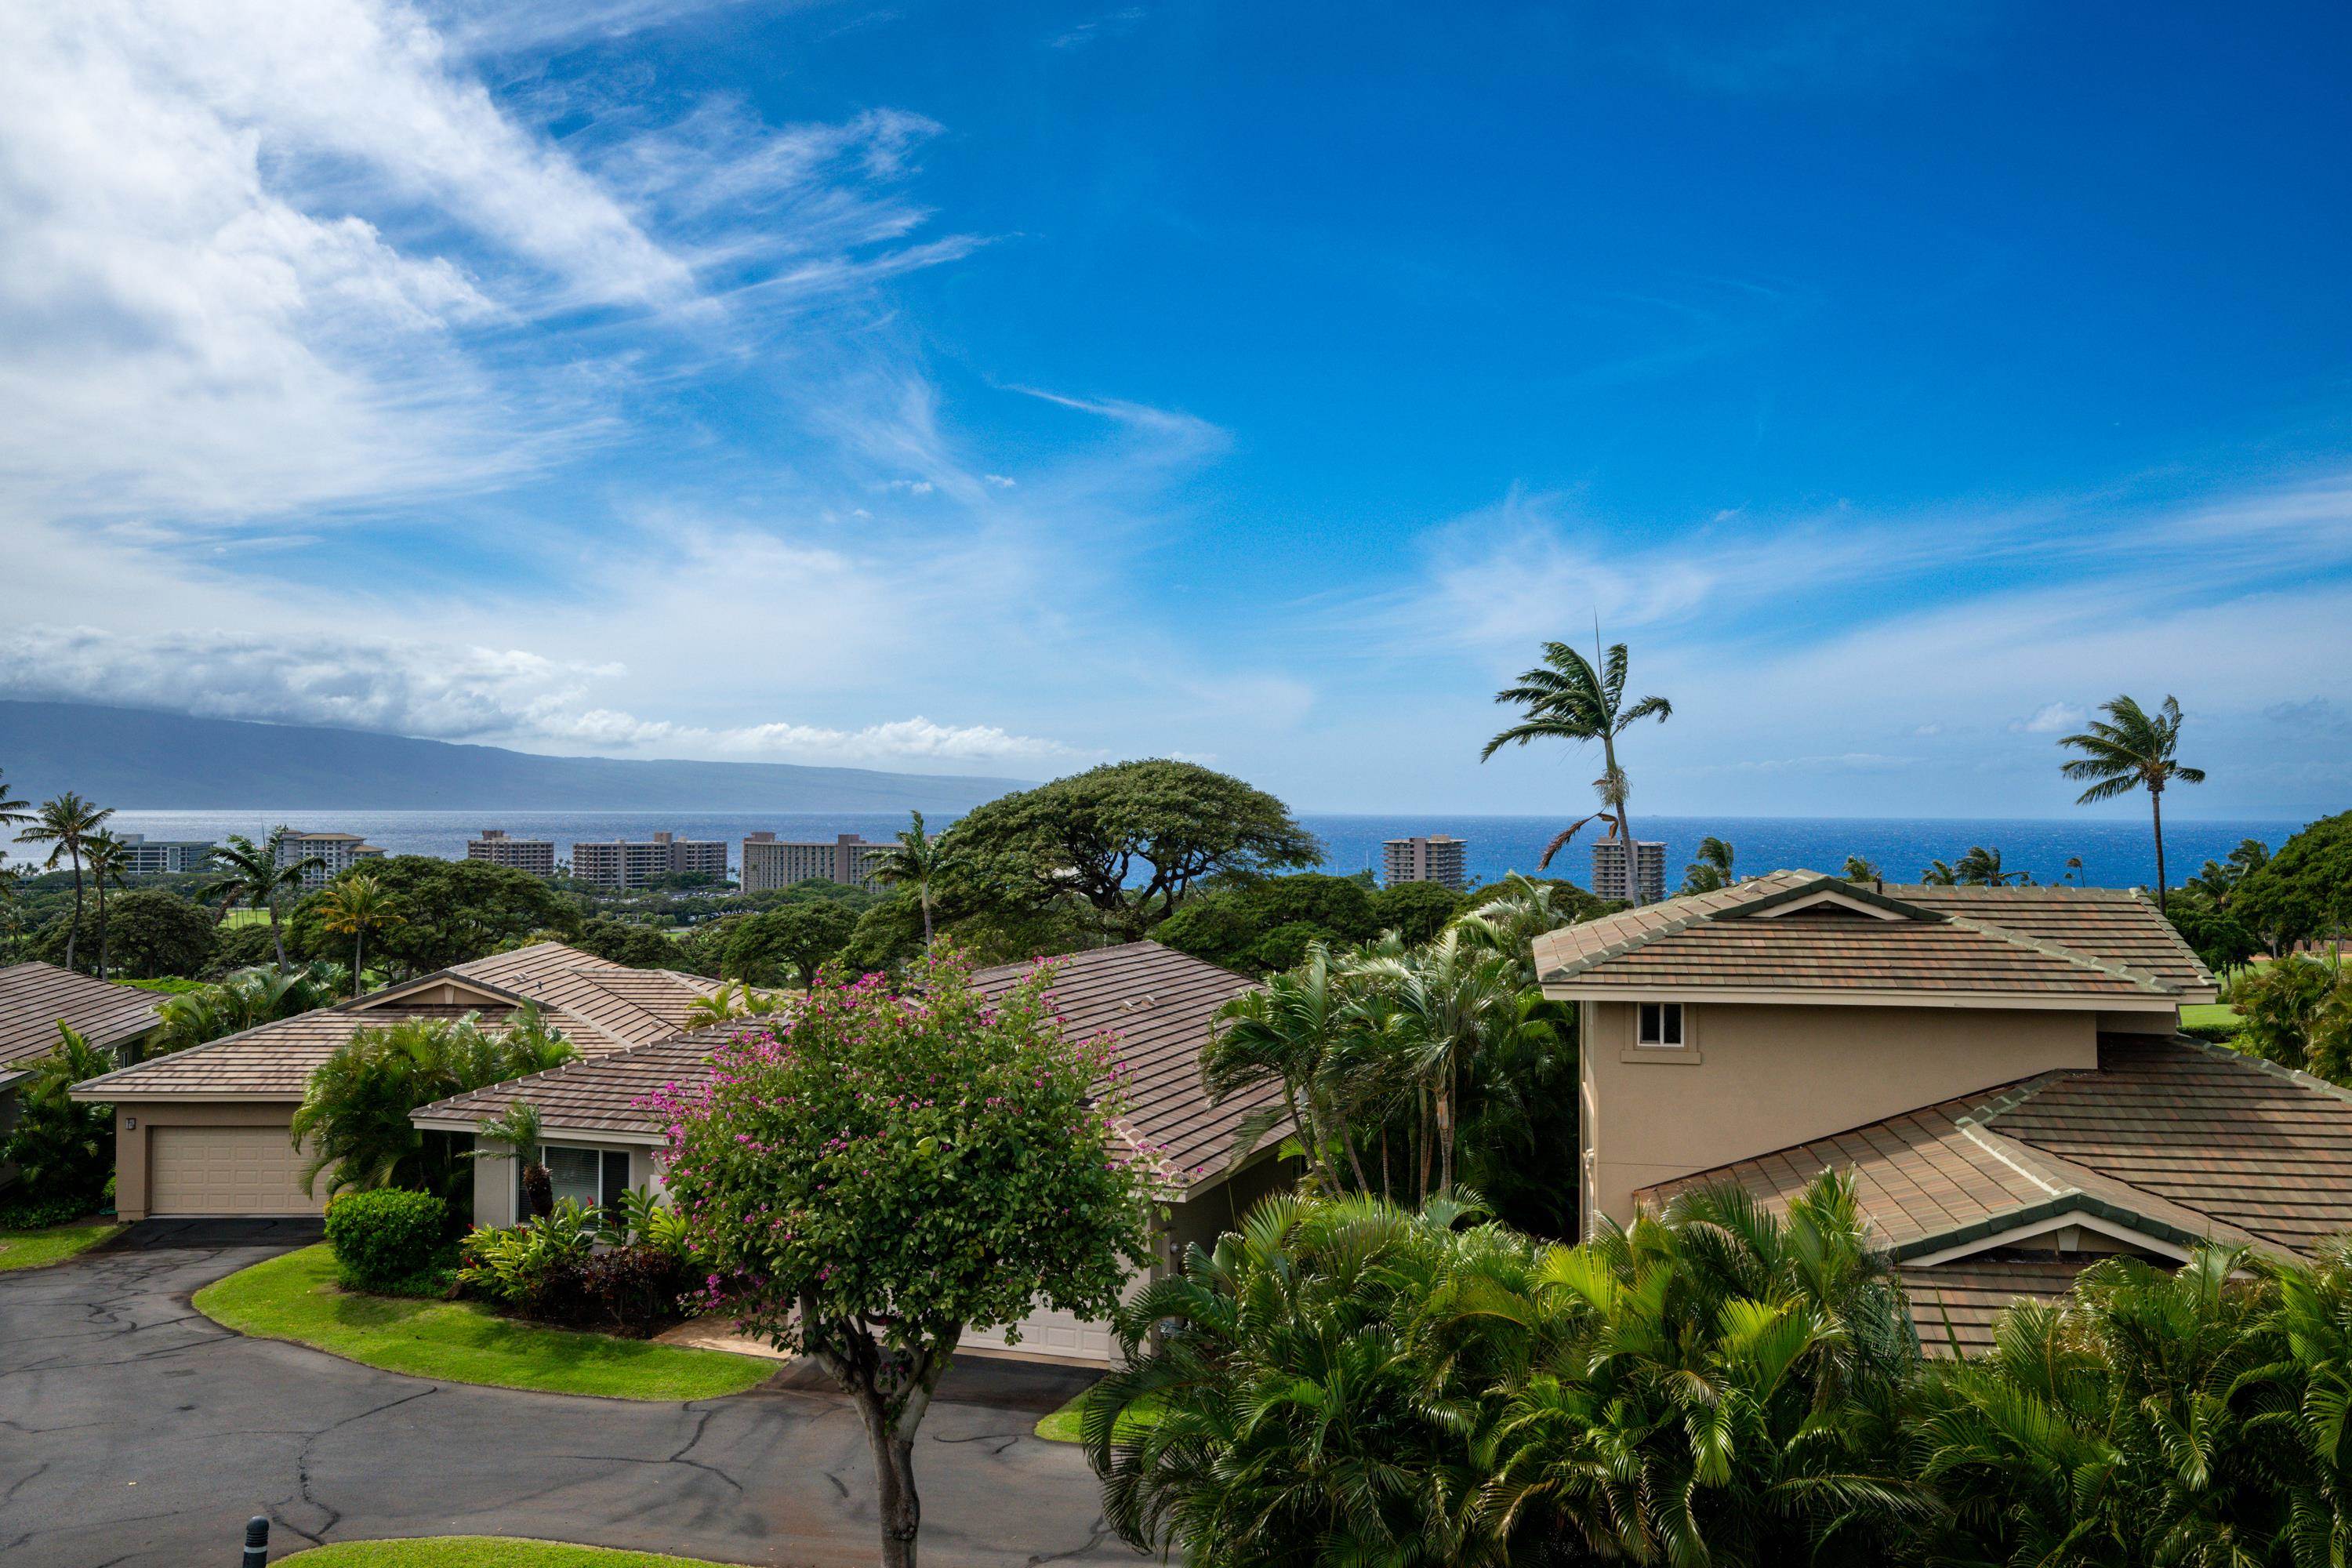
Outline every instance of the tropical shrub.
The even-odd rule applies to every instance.
[[[111,1190],[114,1150],[113,1108],[110,1105],[76,1103],[68,1094],[75,1084],[113,1069],[117,1062],[75,1030],[59,1024],[59,1045],[28,1066],[30,1074],[16,1085],[17,1119],[0,1148],[0,1163],[14,1163],[26,1197],[36,1203],[69,1208],[68,1219],[92,1211]]]
[[[436,1100],[558,1066],[577,1053],[536,1008],[523,1008],[502,1028],[484,1028],[472,1014],[457,1020],[412,1018],[384,1026],[361,1029],[314,1071],[290,1126],[294,1141],[312,1150],[302,1174],[306,1192],[326,1174],[329,1193],[399,1186],[435,1194],[462,1207],[468,1204],[467,1166],[449,1134],[420,1131],[409,1121],[413,1110]]]
[[[240,970],[215,983],[200,984],[176,994],[158,1005],[161,1026],[152,1050],[160,1056],[334,1004],[340,993],[339,976],[324,965],[283,972],[267,966]]]
[[[341,1194],[328,1205],[324,1234],[337,1262],[340,1279],[347,1288],[380,1291],[426,1271],[446,1247],[449,1220],[448,1205],[441,1199],[425,1193],[390,1188]]]
[[[476,1292],[525,1316],[570,1326],[643,1335],[684,1315],[686,1298],[705,1281],[697,1273],[686,1218],[641,1188],[625,1194],[613,1212],[598,1213],[568,1199],[510,1227],[477,1227],[464,1241],[459,1282]]]
[[[600,1233],[596,1215],[574,1199],[558,1201],[550,1212],[506,1227],[477,1226],[464,1240],[459,1281],[495,1300],[533,1317],[561,1315],[565,1300],[580,1294],[582,1275]]]
[[[2280,1065],[2337,1079],[2347,1077],[2347,1026],[2352,1026],[2352,985],[2336,964],[2292,954],[2234,978],[2229,999],[2242,1017],[2239,1048]]]
[[[1180,1276],[1156,1282],[1118,1315],[1125,1366],[1088,1395],[1081,1428],[1114,1525],[1131,1544],[1206,1565],[1342,1561],[1409,1564],[1607,1561],[1741,1565],[1884,1563],[1932,1509],[1899,1471],[1900,1393],[1917,1359],[1899,1289],[1864,1240],[1848,1184],[1825,1176],[1777,1220],[1739,1192],[1701,1194],[1591,1247],[1544,1246],[1493,1223],[1459,1227],[1460,1207],[1439,1200],[1417,1215],[1371,1198],[1268,1200],[1208,1254],[1193,1248]]]

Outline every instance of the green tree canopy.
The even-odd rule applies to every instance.
[[[716,1281],[711,1307],[831,1372],[860,1412],[878,1481],[883,1563],[912,1568],[920,1521],[912,1447],[928,1405],[964,1331],[1013,1324],[1042,1305],[1091,1318],[1108,1315],[1128,1274],[1145,1262],[1143,1178],[1111,1129],[1118,1098],[1096,1091],[1108,1063],[1106,1043],[1064,1041],[1046,1004],[1042,978],[987,1003],[971,991],[961,964],[945,960],[920,968],[920,995],[896,996],[876,980],[818,989],[781,1035],[750,1032],[721,1049],[709,1087],[663,1100],[658,1121],[669,1127],[667,1186]]]
[[[1279,800],[1236,779],[1191,763],[1156,759],[1108,764],[984,804],[958,822],[942,838],[942,882],[959,910],[1044,905],[1072,892],[1085,900],[1120,932],[1138,936],[1169,915],[1201,880],[1223,872],[1263,872],[1314,866],[1321,861],[1321,847]]]
[[[30,1074],[15,1087],[16,1117],[5,1139],[0,1139],[0,1162],[16,1165],[26,1194],[39,1204],[61,1203],[94,1206],[108,1188],[114,1160],[114,1118],[111,1105],[77,1103],[68,1096],[73,1085],[113,1069],[119,1063],[76,1031],[60,1023],[58,1044],[45,1057],[17,1066]]]
[[[858,916],[842,904],[830,901],[808,901],[770,910],[754,915],[733,928],[726,951],[728,974],[761,985],[776,985],[793,979],[804,987],[813,984],[819,967],[840,953],[858,927]]]
[[[394,856],[371,868],[383,895],[404,918],[377,933],[371,947],[373,962],[400,977],[429,973],[499,952],[542,930],[569,934],[580,926],[575,905],[541,879],[520,869],[477,860],[446,860],[428,856]],[[328,900],[321,890],[295,906],[290,921],[296,946],[309,956],[349,956],[349,940],[326,929]]]
[[[1432,940],[1471,905],[1468,896],[1434,882],[1403,882],[1383,889],[1371,898],[1371,919],[1374,931],[1395,931],[1407,944],[1419,944]]]
[[[616,963],[647,969],[680,967],[681,943],[654,925],[597,915],[583,921],[577,930],[560,939],[581,950]]]
[[[2352,810],[2313,822],[2285,842],[2275,854],[2245,873],[2232,890],[2229,909],[2240,921],[2277,950],[2296,942],[2334,935],[2352,927]]]
[[[107,901],[103,915],[113,973],[118,978],[145,979],[202,975],[213,961],[221,933],[209,912],[177,894],[142,888],[120,894]],[[63,963],[69,916],[46,926],[35,940],[34,955],[47,962]],[[86,911],[78,946],[85,954],[96,948],[98,919],[94,910]]]

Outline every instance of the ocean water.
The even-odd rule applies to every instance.
[[[2147,818],[2085,816],[2061,819],[1927,819],[1635,816],[1638,836],[1665,842],[1670,891],[1704,836],[1730,841],[1742,875],[1798,867],[1835,874],[1852,853],[1874,862],[1890,880],[1915,880],[1932,858],[1956,861],[1973,844],[2000,848],[2006,868],[2029,870],[2039,882],[2064,878],[2069,857],[2083,862],[2075,879],[2093,886],[2152,886],[2156,865]],[[485,826],[501,827],[517,837],[549,837],[562,859],[579,839],[647,838],[656,830],[739,841],[749,832],[767,830],[785,838],[827,839],[841,832],[884,839],[906,825],[904,816],[887,814],[748,814],[424,811],[280,812],[259,807],[249,811],[121,811],[113,828],[161,839],[216,839],[232,831],[259,837],[280,821],[306,829],[358,832],[388,852],[463,858],[467,839]],[[1498,879],[1510,869],[1533,870],[1544,846],[1569,817],[1429,815],[1302,815],[1300,821],[1326,845],[1326,869],[1341,875],[1380,867],[1382,842],[1392,837],[1445,832],[1464,838],[1469,873],[1481,882]],[[2271,820],[2173,820],[2167,824],[2167,866],[2174,885],[2251,836],[2276,847],[2303,824]],[[1585,835],[1557,858],[1551,871],[1580,884],[1589,882],[1591,861]],[[935,829],[951,819],[929,818]]]

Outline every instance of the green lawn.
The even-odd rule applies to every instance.
[[[341,1291],[329,1248],[320,1244],[255,1265],[195,1293],[196,1309],[227,1327],[257,1337],[289,1340],[383,1369],[428,1378],[558,1393],[660,1401],[685,1401],[741,1393],[767,1380],[777,1365],[763,1359],[548,1328],[509,1320],[471,1302],[382,1298]]]
[[[1081,1407],[1091,1388],[1076,1395],[1058,1409],[1040,1418],[1033,1428],[1034,1435],[1047,1441],[1074,1444],[1082,1442]],[[1151,1425],[1158,1419],[1156,1407],[1146,1405],[1121,1418],[1121,1427],[1131,1431],[1136,1426]]]
[[[37,1268],[59,1262],[81,1253],[114,1234],[118,1226],[110,1224],[76,1224],[29,1230],[0,1230],[0,1271]]]
[[[2183,1027],[2236,1027],[2242,1021],[2235,1009],[2224,1004],[2185,1005],[2179,1009]]]
[[[241,906],[228,910],[222,923],[226,926],[232,927],[252,924],[267,925],[269,921],[269,915],[267,910]]]
[[[296,1553],[280,1561],[310,1568],[725,1568],[704,1560],[502,1537],[460,1536],[422,1539],[363,1541],[334,1543]]]

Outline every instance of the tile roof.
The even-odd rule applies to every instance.
[[[2070,889],[1926,889],[1929,894],[1997,892],[1996,900],[1918,900],[1913,889],[1883,890],[1804,871],[1780,871],[1713,892],[1682,897],[1564,928],[1536,939],[1535,953],[1544,982],[1565,994],[1604,987],[1659,991],[2082,998],[2091,1002],[2178,1001],[2210,993],[2212,980],[2151,905],[2133,895]]]
[[[54,1050],[59,1042],[58,1023],[68,1024],[95,1046],[107,1048],[154,1027],[159,1020],[156,994],[103,981],[45,963],[28,962],[0,968],[0,1078]]]
[[[1659,1184],[1635,1194],[1652,1207],[1687,1189],[1731,1181],[1780,1209],[1825,1168],[1852,1172],[1864,1215],[1897,1260],[1923,1258],[2073,1215],[2104,1220],[2174,1247],[2210,1239],[2282,1256],[2308,1252],[2323,1237],[2352,1231],[2352,1091],[2193,1039],[2103,1035],[2097,1069],[2056,1071]]]
[[[2080,1272],[2102,1258],[2092,1252],[2032,1254],[2002,1248],[1929,1267],[1905,1269],[1901,1276],[1923,1352],[1935,1359],[1980,1355],[1993,1347],[1993,1322],[2003,1309],[2021,1300],[2054,1304],[2068,1293]]]
[[[547,942],[465,963],[335,1006],[278,1021],[121,1070],[79,1086],[90,1098],[226,1097],[299,1099],[312,1072],[361,1028],[415,1017],[445,1019],[478,1011],[486,1028],[499,1026],[512,1009],[404,1002],[404,994],[429,992],[434,983],[453,976],[540,1004],[583,1056],[594,1057],[674,1037],[686,1020],[687,1010],[713,983],[668,972],[634,970],[556,943]]]
[[[1223,1179],[1240,1123],[1254,1111],[1280,1102],[1279,1090],[1271,1087],[1211,1107],[1202,1084],[1199,1061],[1217,1007],[1253,987],[1253,981],[1153,942],[1140,942],[1045,960],[1054,971],[1053,996],[1066,1037],[1077,1040],[1114,1034],[1129,1077],[1121,1130],[1171,1186],[1196,1188]],[[470,1124],[521,1099],[538,1107],[550,1128],[646,1134],[651,1121],[635,1102],[658,1087],[699,1076],[722,1031],[706,1031],[586,1061],[439,1102],[415,1113],[435,1125]],[[1025,962],[977,971],[971,984],[983,995],[1001,994],[1024,980],[1036,965]],[[1283,1135],[1278,1127],[1260,1142],[1268,1148]]]

